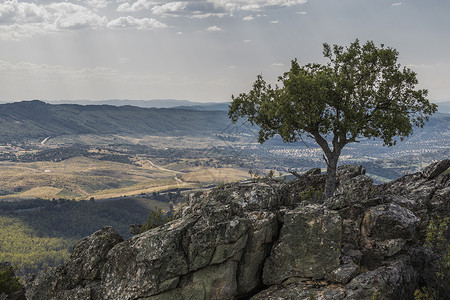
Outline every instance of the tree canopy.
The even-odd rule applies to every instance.
[[[278,78],[280,84],[273,87],[265,82],[261,75],[257,76],[251,91],[232,98],[228,116],[235,122],[241,117],[260,128],[258,141],[262,143],[277,134],[286,142],[294,142],[302,139],[305,135],[313,138],[322,149],[327,166],[327,176],[325,195],[331,197],[335,188],[337,163],[343,147],[348,143],[357,142],[359,138],[381,138],[386,146],[391,146],[412,133],[414,126],[423,127],[431,114],[435,112],[437,106],[426,99],[427,89],[415,89],[418,82],[415,72],[398,64],[398,51],[382,44],[378,48],[371,40],[362,45],[357,39],[347,47],[323,44],[323,55],[328,60],[326,64],[311,63],[301,66],[295,58],[292,62],[290,70]]]

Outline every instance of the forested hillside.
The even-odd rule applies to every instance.
[[[170,208],[169,201],[180,200],[180,196],[175,193],[167,193],[163,195],[156,195],[152,198],[129,198],[120,200],[100,202],[93,199],[89,201],[76,201],[64,199],[45,200],[41,199],[28,200],[17,202],[0,202],[0,262],[9,262],[18,269],[16,273],[21,276],[29,275],[49,266],[57,266],[69,258],[73,246],[79,239],[100,229],[104,226],[113,226],[125,238],[130,238],[129,224],[144,223],[151,210],[156,211],[161,209],[167,212]]]
[[[162,108],[143,108],[131,106],[89,105],[85,106],[71,104],[51,105],[37,100],[0,105],[0,142],[6,142],[44,138],[50,136],[74,134],[103,134],[126,133],[130,134],[143,133],[150,135],[168,135],[203,134],[207,132],[223,130],[230,122],[225,111],[202,111],[191,109],[172,108],[168,109]]]

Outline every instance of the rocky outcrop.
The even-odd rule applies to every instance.
[[[284,183],[272,180],[251,183],[229,184],[196,197],[192,195],[176,220],[123,241],[114,229],[107,227],[80,241],[75,247],[71,258],[65,265],[39,273],[27,286],[27,299],[254,299],[376,299],[412,299],[414,290],[426,281],[423,270],[427,268],[424,241],[425,228],[433,214],[449,215],[450,177],[448,160],[427,167],[423,173],[409,175],[390,183],[374,187],[361,166],[342,166],[339,171],[339,185],[332,199],[323,202],[320,191],[323,187],[324,176],[314,170],[292,182]]]

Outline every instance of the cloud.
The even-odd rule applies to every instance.
[[[127,1],[120,0],[121,4],[118,6],[117,11],[122,12],[135,12],[145,10],[149,10],[154,14],[166,17],[168,16],[173,17],[204,18],[211,17],[211,16],[222,17],[226,15],[232,16],[238,11],[252,11],[257,12],[266,9],[274,9],[282,7],[290,7],[307,3],[307,0],[270,0],[266,1],[258,0],[237,0],[233,1],[223,0],[190,0],[186,1],[138,0],[134,1],[126,0]]]
[[[162,15],[168,15],[181,12],[190,4],[187,2],[172,2],[170,3],[166,3],[162,5],[158,5],[153,7],[151,10],[153,14]]]
[[[244,40],[243,43],[250,43],[251,41],[247,39],[248,40]]]
[[[126,2],[118,6],[117,11],[120,12],[134,12],[142,10],[150,9],[155,3],[154,1],[144,0],[137,0],[137,1],[130,5],[130,3]]]
[[[282,63],[274,63],[270,66],[275,67],[281,67],[285,65]]]
[[[112,20],[107,23],[107,27],[110,28],[114,29],[129,28],[135,28],[139,30],[148,30],[160,28],[164,28],[168,27],[167,25],[156,20],[152,18],[144,18],[138,19],[131,16],[127,16],[125,17],[120,17],[116,19]]]
[[[300,12],[296,12],[296,14],[302,15],[306,15],[308,13],[305,11],[298,11]]]
[[[82,29],[101,29],[134,28],[140,30],[144,30],[169,27],[167,25],[153,18],[136,18],[129,16],[122,16],[112,20],[108,20],[106,16],[99,15],[96,10],[107,6],[111,0],[77,0],[87,7],[69,2],[55,2],[48,4],[41,4],[22,2],[15,0],[8,0],[0,4],[0,39],[5,40],[19,40],[41,34],[45,34],[59,32],[69,32]],[[138,1],[136,3],[144,5],[146,1]]]
[[[99,16],[90,10],[82,6],[77,5],[70,3],[52,3],[46,8],[51,14],[51,18],[49,19],[49,23],[53,23],[55,30],[67,30],[87,28],[101,28],[105,26],[107,22],[107,18]]]
[[[110,2],[110,0],[85,0],[85,3],[89,6],[93,8],[99,9],[107,7]]]
[[[207,28],[207,31],[216,32],[222,31],[222,30],[221,28],[214,25],[215,26],[211,26]]]
[[[269,22],[272,24],[277,24],[280,22],[278,20],[274,20]]]
[[[245,0],[241,1],[237,0],[237,6],[239,10],[260,11],[266,8],[271,8],[290,7],[298,5],[304,4],[308,1],[306,0],[270,0],[266,1],[254,0]]]
[[[241,20],[248,21],[256,19],[251,15],[245,17]]]
[[[397,3],[393,3],[392,6],[399,6],[403,4],[402,2],[395,2]]]
[[[71,3],[62,2],[58,3],[52,3],[48,5],[40,5],[33,3],[18,2],[17,0],[9,0],[0,4],[0,39],[11,39],[15,40],[50,32],[67,31],[85,28],[100,28],[105,26],[108,18],[99,16],[91,10],[85,7]]]

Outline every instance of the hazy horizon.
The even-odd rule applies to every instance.
[[[362,42],[372,40],[378,45],[382,43],[399,51],[399,62],[418,73],[419,87],[429,89],[429,99],[438,102],[450,99],[450,32],[450,20],[447,16],[450,6],[448,1],[428,1],[312,0],[241,0],[235,1],[211,0],[173,1],[145,0],[8,0],[0,3],[0,83],[1,89],[0,100],[7,102],[37,99],[49,101],[62,99],[72,101],[83,99],[104,101],[108,99],[177,99],[198,102],[229,102],[232,94],[247,92],[258,74],[262,74],[267,81],[275,83],[278,76],[289,69],[290,61],[296,57],[301,64],[312,62],[323,63],[322,43],[346,45],[358,38]]]

